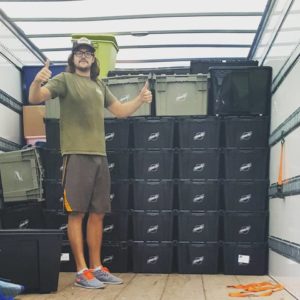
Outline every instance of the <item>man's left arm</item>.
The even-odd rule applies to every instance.
[[[146,103],[150,104],[152,101],[152,94],[150,90],[149,91],[149,86],[148,81],[147,81],[137,97],[130,101],[123,103],[119,101],[114,101],[111,105],[107,107],[109,111],[113,114],[118,118],[122,118],[127,117],[133,114],[142,104]]]

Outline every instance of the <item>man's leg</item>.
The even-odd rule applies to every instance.
[[[82,229],[82,221],[84,217],[84,213],[79,213],[73,212],[69,214],[68,219],[68,236],[72,251],[75,261],[77,269],[77,272],[83,269],[87,268],[87,267],[84,256],[83,238]]]
[[[103,225],[104,214],[102,213],[95,213],[91,212],[88,219],[87,226],[87,240],[89,251],[90,268],[93,269],[97,268],[97,267],[101,266],[101,253]]]
[[[69,214],[68,221],[68,235],[69,239],[76,265],[77,271],[75,285],[86,288],[104,288],[104,284],[95,278],[91,271],[87,267],[84,255],[83,237],[82,230],[82,221],[84,217],[84,213],[73,213],[75,212]]]
[[[88,220],[87,229],[87,241],[89,249],[90,268],[93,272],[94,276],[100,281],[107,284],[120,284],[124,282],[121,279],[113,275],[105,268],[103,268],[101,261],[101,253],[103,225],[104,213],[90,213]]]

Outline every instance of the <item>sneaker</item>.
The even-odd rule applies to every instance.
[[[101,268],[97,268],[93,270],[93,274],[95,277],[96,278],[103,283],[108,284],[113,284],[117,285],[118,284],[122,284],[123,282],[123,280],[113,275],[109,272],[108,268],[103,267],[100,269]]]
[[[84,270],[83,273],[77,274],[76,273],[75,286],[86,288],[89,289],[97,289],[104,288],[105,286],[104,284],[97,279],[95,277],[92,272],[88,270]]]
[[[2,299],[1,296],[8,297],[14,297],[20,294],[24,291],[24,286],[17,284],[12,283],[0,280],[0,299]]]

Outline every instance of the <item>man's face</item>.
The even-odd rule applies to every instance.
[[[74,62],[75,68],[83,72],[89,71],[95,59],[93,51],[92,53],[89,47],[82,46],[84,47],[80,47],[74,51]]]

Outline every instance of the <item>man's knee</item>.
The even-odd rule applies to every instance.
[[[78,212],[71,212],[70,214],[69,212],[68,219],[72,221],[79,220],[77,221],[82,221],[85,215],[84,213]]]
[[[95,220],[96,221],[103,221],[105,214],[103,213],[96,213],[93,212],[89,213],[89,219],[93,221]]]

